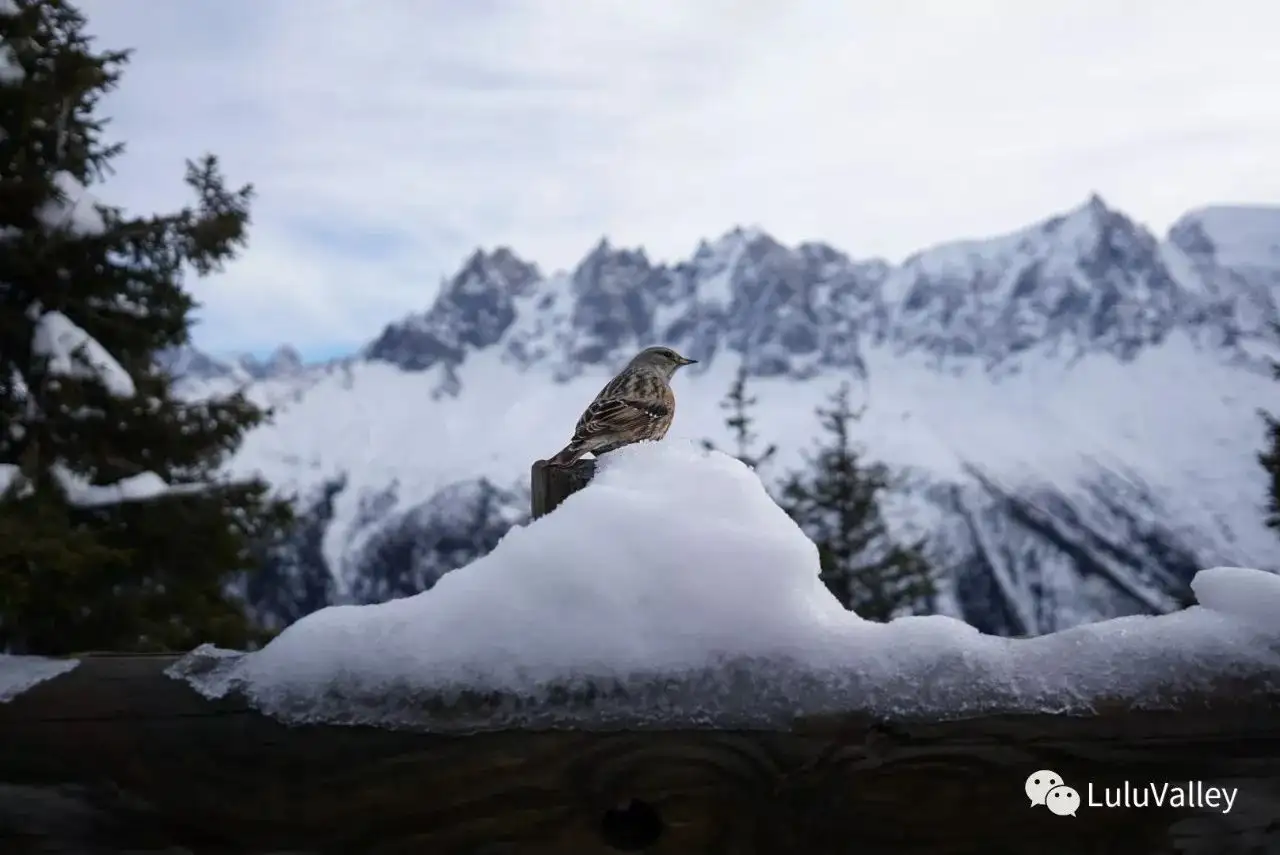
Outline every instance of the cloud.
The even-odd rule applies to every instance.
[[[900,257],[932,243],[1010,230],[1078,203],[1094,191],[1159,230],[1196,205],[1224,201],[1280,201],[1280,113],[1273,107],[1280,62],[1271,34],[1280,29],[1280,6],[1265,2],[1150,4],[1085,1],[1057,6],[1009,0],[947,1],[783,0],[554,0],[377,0],[223,0],[218,4],[158,3],[153,0],[80,0],[102,47],[136,47],[132,65],[104,108],[129,148],[109,191],[112,201],[146,210],[179,204],[182,159],[209,150],[220,155],[232,180],[253,182],[258,191],[250,249],[226,273],[193,286],[203,306],[197,343],[214,350],[262,350],[287,339],[308,353],[356,346],[394,316],[429,305],[439,283],[476,246],[508,245],[548,270],[572,266],[601,235],[669,260],[737,224],[758,224],[785,241],[824,239],[858,256]]]

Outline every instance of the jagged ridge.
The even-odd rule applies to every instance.
[[[250,438],[236,465],[262,471],[284,487],[344,484],[322,504],[325,567],[306,566],[357,599],[377,599],[427,585],[470,549],[482,551],[524,510],[518,489],[530,461],[552,447],[605,373],[638,347],[661,340],[701,360],[682,393],[678,430],[721,438],[717,401],[738,359],[771,388],[764,420],[794,462],[813,430],[804,417],[835,379],[857,377],[871,390],[870,450],[911,473],[915,486],[902,496],[894,525],[927,533],[951,575],[952,609],[984,630],[1017,634],[1043,631],[1111,614],[1172,608],[1192,569],[1214,563],[1275,564],[1275,552],[1250,515],[1261,498],[1252,470],[1253,410],[1271,387],[1263,362],[1280,287],[1280,209],[1209,208],[1183,216],[1163,242],[1095,196],[1079,208],[1006,236],[934,247],[895,265],[879,260],[857,261],[821,243],[785,248],[759,229],[736,229],[672,266],[601,241],[573,271],[546,276],[508,249],[474,253],[426,311],[392,323],[353,361],[258,375],[253,392],[283,407],[280,422]],[[1206,453],[1146,454],[1171,431],[1194,443],[1195,416],[1219,406],[1219,395],[1230,406],[1202,431]],[[357,424],[364,440],[311,438],[320,421],[338,421],[351,409],[373,414]],[[1151,457],[1132,472],[1098,458],[1091,442],[1123,444],[1111,458]],[[1141,389],[1199,382],[1188,404],[1172,389],[1138,407]],[[1074,385],[1076,406],[1063,409],[1050,400],[1056,385]],[[1091,437],[1096,423],[1140,438]],[[1012,449],[1020,441],[1035,449],[1020,461]]]

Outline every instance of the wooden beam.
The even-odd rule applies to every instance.
[[[536,519],[554,510],[569,496],[585,487],[593,477],[595,470],[595,460],[578,460],[570,467],[560,467],[550,466],[546,460],[538,460],[532,465],[530,489],[531,499],[531,518]]]
[[[1280,846],[1280,674],[1249,681],[1225,678],[1211,690],[1185,696],[1179,711],[1145,711],[1128,704],[1107,705],[1087,717],[1052,715],[995,716],[955,721],[875,721],[859,715],[800,718],[781,731],[513,731],[447,736],[350,726],[288,726],[256,712],[237,694],[212,702],[164,673],[173,656],[98,655],[0,706],[0,853],[44,852],[55,843],[72,852],[158,852],[177,846],[197,855],[479,853],[736,853],[997,855],[1090,853],[1242,855]],[[1022,787],[1029,773],[1051,768],[1077,788],[1197,780],[1240,789],[1231,813],[1173,808],[1113,809],[1082,807],[1074,819],[1030,807]]]

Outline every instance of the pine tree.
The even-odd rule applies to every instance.
[[[1261,411],[1266,430],[1266,443],[1265,450],[1257,456],[1267,474],[1268,482],[1268,497],[1266,525],[1280,533],[1280,419],[1269,413]],[[1280,362],[1272,362],[1273,377],[1280,381]],[[1280,338],[1280,324],[1272,326],[1274,333]]]
[[[830,406],[816,410],[826,439],[807,457],[808,471],[790,473],[780,485],[780,505],[818,546],[822,581],[843,605],[866,619],[884,621],[900,614],[932,611],[935,590],[933,573],[922,555],[922,542],[904,545],[894,541],[883,519],[879,501],[890,486],[889,470],[881,463],[865,463],[853,441],[850,427],[862,414],[851,409],[849,388],[846,383],[830,398]]]
[[[725,423],[730,430],[734,439],[735,451],[732,455],[754,470],[758,470],[773,458],[777,450],[776,444],[769,444],[757,455],[754,450],[758,437],[752,429],[753,419],[751,412],[758,400],[753,396],[748,395],[746,390],[748,373],[744,362],[739,368],[730,389],[720,404],[721,409],[727,412]],[[709,440],[703,440],[702,445],[709,450],[716,450],[715,444]]]
[[[183,286],[186,275],[215,273],[245,242],[251,187],[228,192],[213,156],[188,165],[186,180],[197,202],[173,214],[130,217],[88,194],[123,146],[106,144],[96,104],[118,81],[129,52],[94,52],[83,16],[66,0],[18,0],[0,6],[0,426],[0,651],[56,654],[89,649],[181,649],[206,640],[231,647],[248,644],[258,636],[232,589],[252,567],[252,548],[283,536],[291,514],[260,480],[229,484],[218,476],[226,457],[266,414],[239,395],[197,403],[181,402],[155,361],[159,351],[186,343],[195,303]]]

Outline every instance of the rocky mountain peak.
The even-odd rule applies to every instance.
[[[296,375],[305,369],[304,361],[300,353],[293,346],[286,344],[279,347],[264,359],[260,360],[248,354],[240,358],[239,363],[252,378],[257,379],[273,378]]]
[[[253,379],[242,367],[230,361],[212,356],[188,345],[165,350],[157,355],[156,363],[161,370],[173,377],[189,383],[197,383],[210,380],[231,377],[247,382]]]
[[[469,257],[458,274],[448,282],[445,293],[455,295],[485,293],[492,292],[517,296],[525,293],[541,276],[536,265],[523,260],[507,247],[499,247],[487,253],[479,248]]]
[[[1006,235],[945,243],[914,254],[897,266],[879,259],[857,260],[821,242],[788,247],[757,227],[736,227],[713,239],[700,241],[688,259],[668,265],[653,262],[643,249],[619,247],[602,237],[572,270],[547,277],[507,247],[476,251],[444,282],[430,308],[390,323],[360,355],[418,372],[441,364],[452,370],[477,351],[499,346],[504,359],[525,365],[546,364],[558,379],[568,379],[592,364],[620,364],[637,348],[660,342],[679,347],[700,362],[690,373],[705,371],[719,351],[742,353],[753,374],[802,378],[826,366],[859,369],[867,345],[884,344],[958,370],[1016,371],[1025,354],[1039,349],[1065,358],[1097,351],[1125,361],[1181,327],[1212,346],[1231,348],[1267,336],[1280,317],[1280,207],[1220,206],[1191,211],[1175,224],[1164,242],[1096,194],[1072,209]],[[264,360],[220,360],[193,352],[171,356],[172,371],[188,378],[239,376],[244,381],[298,373],[302,359],[289,347]]]
[[[654,312],[657,301],[668,289],[667,269],[652,264],[642,249],[615,249],[603,238],[570,275],[573,304],[565,337],[566,355],[572,363],[588,365],[605,361],[624,344],[646,340],[654,334]]]
[[[1178,285],[1161,256],[1160,243],[1151,233],[1094,195],[1078,208],[1018,231],[992,239],[944,244],[911,257],[890,275],[889,292],[900,296],[895,311],[893,336],[900,350],[923,350],[937,359],[976,357],[989,369],[1009,367],[1020,353],[1039,347],[1068,356],[1103,350],[1123,360],[1132,358],[1142,347],[1162,340],[1184,317],[1194,297]]]
[[[1073,209],[1003,236],[947,243],[917,253],[896,267],[877,259],[859,261],[818,242],[788,248],[758,227],[737,227],[713,240],[701,240],[689,259],[670,265],[654,263],[642,249],[619,248],[603,237],[570,272],[546,279],[507,249],[473,254],[443,289],[431,309],[388,326],[365,354],[412,370],[463,362],[468,352],[502,344],[506,357],[521,362],[550,361],[558,378],[567,379],[588,365],[620,362],[636,348],[661,341],[684,349],[706,367],[719,349],[743,354],[754,374],[804,377],[823,366],[860,366],[862,344],[888,341],[897,349],[960,368],[972,364],[994,371],[1016,370],[1023,354],[1038,348],[1067,357],[1101,351],[1126,361],[1182,324],[1226,324],[1229,311],[1212,309],[1194,275],[1179,271],[1167,245],[1095,193]],[[1209,244],[1203,223],[1183,223],[1169,239],[1186,247],[1190,265],[1222,264],[1220,243]],[[1255,295],[1236,311],[1238,326],[1258,305],[1274,315],[1270,294],[1280,286],[1265,280],[1266,298]],[[1234,340],[1224,331],[1215,341]]]
[[[1208,303],[1207,314],[1222,318],[1228,329],[1228,340],[1269,338],[1271,331],[1280,320],[1280,207],[1238,205],[1206,207],[1189,212],[1174,223],[1169,232],[1168,241],[1171,256],[1184,262],[1190,277],[1200,284]]]
[[[412,315],[389,325],[362,353],[368,359],[389,362],[407,370],[425,370],[437,364],[456,365],[471,351],[486,348],[497,343],[516,318],[516,300],[528,293],[541,276],[536,266],[522,260],[507,248],[499,248],[490,253],[478,250],[470,256],[456,275],[443,283],[434,304],[424,313]]]
[[[1256,205],[1223,205],[1205,207],[1188,212],[1170,228],[1169,239],[1190,255],[1202,258],[1211,257],[1219,264],[1238,267],[1280,268],[1280,207]]]

